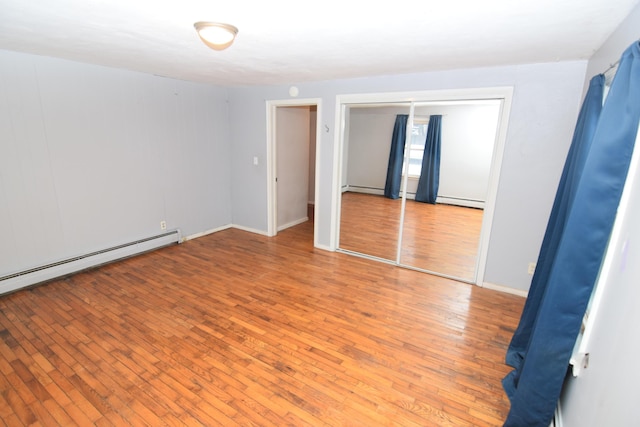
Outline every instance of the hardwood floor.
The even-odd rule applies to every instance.
[[[398,233],[401,211],[401,201],[389,199],[382,196],[372,195],[353,192],[344,192],[342,196],[340,222],[340,231],[339,248],[345,249],[389,260],[395,260],[397,255]]]
[[[473,208],[442,204],[434,205],[412,201],[407,201],[401,258],[401,263],[471,281],[474,279],[483,217],[483,210]]]
[[[474,279],[483,215],[483,210],[443,204],[434,205],[407,200],[406,206],[400,263],[470,281]],[[351,192],[347,192],[342,195],[340,242],[340,248],[375,256],[381,258],[395,261],[397,254],[398,231],[401,206],[401,200],[392,200],[381,196]]]
[[[524,299],[344,254],[316,250],[312,246],[312,227],[309,221],[271,238],[231,229],[15,293],[0,297],[0,424],[11,426],[32,425],[136,425],[379,426],[499,426],[509,406],[499,381],[509,371],[503,363],[504,353],[523,306]]]

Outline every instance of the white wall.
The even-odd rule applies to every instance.
[[[441,171],[439,196],[465,200],[486,201],[487,192],[500,110],[500,105],[498,103],[491,105],[448,106],[429,107],[428,115],[443,114],[442,123],[442,134]]]
[[[297,106],[293,107],[276,107],[277,185],[277,226],[279,230],[298,223],[307,218],[307,208],[309,197],[308,193],[309,185],[309,161],[311,112],[309,106]]]
[[[443,115],[442,124],[442,140],[439,191],[439,196],[449,198],[448,203],[466,200],[485,202],[486,198],[499,112],[499,102],[492,105],[486,104],[416,106],[415,117],[428,117],[432,115]],[[359,187],[379,190],[380,195],[385,186],[391,139],[397,114],[408,114],[408,107],[351,107],[350,123],[347,183],[350,187]],[[408,193],[416,193],[418,179],[411,178],[406,189]]]
[[[317,127],[317,110],[315,106],[312,106],[310,113],[309,144],[309,160],[308,179],[309,183],[308,188],[308,204],[315,204],[315,160]]]
[[[568,378],[561,400],[564,427],[637,426],[640,419],[637,388],[640,381],[640,372],[637,368],[637,357],[640,352],[637,327],[640,323],[640,311],[638,305],[640,298],[640,288],[637,283],[640,273],[640,225],[637,220],[640,216],[640,176],[636,176],[632,198],[623,227],[621,245],[610,249],[614,257],[612,274],[606,279],[607,285],[596,320],[589,344],[589,367],[583,370],[578,378]],[[589,62],[586,84],[596,74],[601,72],[618,60],[625,49],[640,36],[640,4],[596,53]],[[636,141],[635,151],[640,149],[640,141]]]
[[[230,198],[229,133],[226,89],[174,80],[132,72],[13,52],[0,51],[0,236],[0,276],[140,238],[160,233],[160,221],[165,220],[169,229],[180,228],[185,236],[230,224],[231,219]]]
[[[536,260],[577,116],[587,62],[577,61],[436,72],[382,77],[305,83],[290,82],[298,87],[302,98],[322,98],[322,137],[319,141],[319,180],[316,211],[316,226],[320,247],[331,246],[331,223],[334,164],[336,95],[343,94],[433,90],[506,86],[514,86],[514,94],[486,269],[485,281],[519,290],[527,290],[532,278],[527,273],[528,263]],[[263,87],[242,87],[229,89],[232,143],[232,190],[233,222],[250,228],[267,230],[267,191],[266,166],[252,168],[252,156],[266,159],[266,100],[288,99],[289,85]]]
[[[591,78],[596,75],[603,72],[619,60],[622,53],[633,41],[640,39],[640,31],[638,25],[640,21],[640,2],[631,12],[625,20],[610,36],[600,49],[595,52],[588,62],[584,87],[585,94]]]
[[[640,176],[635,181],[634,186],[636,195],[626,214],[628,219],[623,226],[622,243],[626,243],[626,251],[622,246],[614,248],[614,269],[606,281],[607,285],[602,304],[599,309],[588,349],[589,357],[589,366],[582,370],[578,378],[568,378],[561,400],[563,427],[633,426],[640,422],[640,410],[638,406],[640,375],[637,364],[640,347],[637,330],[640,323],[640,311],[637,306],[640,299],[640,287],[637,282],[640,275],[640,265],[637,261],[640,257],[640,224],[637,220],[640,216]]]
[[[345,108],[344,115],[343,134],[342,163],[340,173],[341,179],[340,186],[343,192],[347,188],[348,175],[349,153],[351,143],[349,139],[351,123],[351,113],[350,108]]]
[[[390,151],[391,140],[397,114],[408,114],[408,106],[404,108],[376,107],[366,108],[350,107],[347,162],[346,174],[346,184],[351,187],[384,191]]]

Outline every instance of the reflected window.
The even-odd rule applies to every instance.
[[[429,117],[415,117],[412,130],[410,147],[409,148],[409,154],[408,171],[409,177],[419,178],[421,173],[422,162],[426,139],[429,120]]]

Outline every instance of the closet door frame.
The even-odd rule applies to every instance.
[[[485,206],[474,278],[470,281],[463,281],[483,286],[489,243],[494,215],[500,173],[505,145],[513,94],[513,87],[492,87],[488,88],[475,88],[444,90],[336,95],[335,123],[332,197],[331,232],[330,250],[341,252],[339,244],[341,201],[341,191],[345,121],[345,108],[350,105],[380,103],[408,103],[412,106],[407,127],[412,126],[413,120],[414,104],[425,102],[479,100],[492,99],[501,101],[499,121],[493,155],[489,185]],[[406,196],[406,177],[403,177],[402,185],[403,195],[398,245],[396,259],[393,264],[402,267],[423,271],[432,274],[457,280],[461,279],[443,274],[411,267],[399,263],[402,244],[402,234]],[[407,138],[411,137],[408,132]]]

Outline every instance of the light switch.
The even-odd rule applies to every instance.
[[[258,158],[259,157],[255,156],[253,158],[253,165],[258,165]]]

